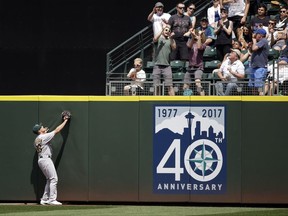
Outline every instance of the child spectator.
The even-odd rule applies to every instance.
[[[129,90],[133,91],[132,92],[132,95],[135,96],[136,94],[136,90],[139,88],[143,90],[143,84],[146,79],[146,74],[144,70],[142,70],[143,62],[144,61],[140,58],[136,58],[134,61],[134,68],[131,69],[127,75],[128,78],[132,79],[132,81],[130,85],[128,85],[124,86],[124,95],[129,95]]]

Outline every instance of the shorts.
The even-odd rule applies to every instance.
[[[153,78],[153,84],[155,85],[159,85],[161,82],[161,74],[163,75],[164,81],[165,86],[173,86],[172,71],[171,66],[165,66],[155,65],[153,68],[152,76]]]
[[[266,78],[267,72],[267,68],[249,68],[249,72],[250,72],[248,75],[249,79],[249,83],[248,86],[253,87],[258,87],[256,88],[262,87],[264,86],[264,82]]]
[[[202,79],[203,71],[199,69],[191,70],[192,69],[188,70],[185,74],[184,79],[184,83],[190,83],[191,81],[191,75],[193,75],[195,80],[198,79],[202,80],[200,79]]]

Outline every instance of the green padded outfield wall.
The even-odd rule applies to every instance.
[[[63,201],[160,202],[223,203],[288,203],[288,181],[287,162],[288,143],[287,139],[288,97],[237,97],[200,97],[194,96],[156,97],[62,96],[0,96],[0,120],[1,135],[0,168],[1,172],[0,185],[0,201],[31,202],[39,201],[45,185],[45,180],[37,164],[37,155],[33,147],[35,136],[32,132],[32,127],[36,122],[41,122],[52,130],[62,121],[60,115],[63,110],[70,110],[73,116],[70,123],[53,140],[53,159],[59,176],[58,191],[58,200]]]

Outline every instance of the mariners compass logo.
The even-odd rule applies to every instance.
[[[153,171],[154,181],[154,192],[159,193],[183,193],[206,194],[224,193],[226,188],[226,144],[225,121],[225,106],[154,106],[154,113],[155,122],[154,127],[154,136],[153,151],[154,167]]]

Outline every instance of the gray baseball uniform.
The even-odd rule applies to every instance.
[[[46,183],[44,193],[41,199],[42,200],[51,202],[56,200],[57,196],[57,186],[58,178],[56,170],[53,162],[51,158],[52,158],[52,150],[51,141],[54,136],[55,136],[55,132],[53,130],[52,132],[38,135],[35,140],[34,142],[34,146],[38,154],[38,164],[39,166],[46,178]]]

